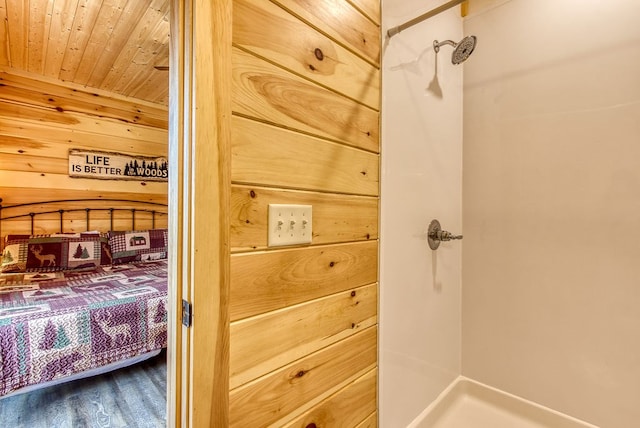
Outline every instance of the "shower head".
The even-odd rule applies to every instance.
[[[435,52],[438,53],[441,46],[445,45],[450,45],[454,47],[454,50],[452,54],[452,64],[456,65],[462,63],[470,56],[474,49],[477,41],[477,39],[474,35],[465,37],[458,43],[456,43],[450,40],[446,40],[441,42],[434,40],[433,44]]]

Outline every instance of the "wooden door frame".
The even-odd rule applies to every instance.
[[[229,237],[230,178],[231,66],[232,0],[172,0],[171,11],[169,126],[169,236],[170,240],[169,265],[170,304],[173,316],[170,320],[167,389],[168,412],[167,425],[187,427],[226,427],[229,420],[229,310],[228,306],[230,258]],[[182,299],[193,303],[193,325],[188,328],[181,324]]]

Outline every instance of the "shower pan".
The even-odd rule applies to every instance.
[[[423,411],[407,428],[520,428],[598,428],[598,427],[556,411],[465,377],[461,376],[454,382],[441,394],[439,398]]]

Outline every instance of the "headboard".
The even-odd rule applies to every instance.
[[[0,239],[8,234],[35,234],[77,232],[82,232],[92,230],[106,231],[111,230],[129,230],[163,228],[167,228],[167,205],[163,203],[124,199],[96,198],[51,200],[9,205],[3,205],[0,197]]]

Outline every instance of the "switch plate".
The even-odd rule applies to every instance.
[[[301,244],[309,244],[312,240],[312,205],[269,204],[268,219],[268,247]]]

